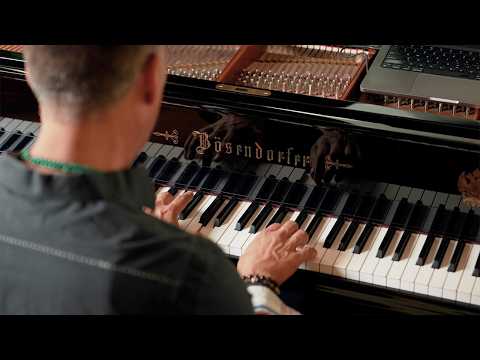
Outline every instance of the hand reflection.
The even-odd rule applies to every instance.
[[[311,149],[310,153],[311,161],[311,177],[318,183],[322,181],[328,182],[332,179],[333,175],[341,175],[347,172],[349,168],[355,167],[361,159],[361,154],[358,144],[353,136],[349,135],[343,131],[335,129],[326,129]]]

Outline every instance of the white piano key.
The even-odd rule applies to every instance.
[[[378,263],[379,258],[376,257],[378,249],[379,248],[384,237],[388,229],[385,227],[381,227],[377,234],[377,236],[371,249],[366,258],[364,263],[360,271],[360,281],[367,283],[373,283],[373,274]]]
[[[228,201],[228,199],[224,199],[224,201],[222,205],[212,217],[206,226],[201,226],[201,227],[199,231],[199,235],[207,238],[216,243],[219,239],[219,235],[217,233],[215,237],[215,235],[212,231],[217,230],[218,233],[218,227],[214,227],[215,219],[220,212],[226,205]],[[224,230],[230,219],[231,221],[231,213],[230,216],[226,219],[226,223],[224,228],[222,229]]]
[[[204,200],[201,205],[197,206],[197,211],[195,215],[190,223],[186,228],[185,226],[185,231],[186,231],[192,234],[198,234],[201,228],[202,228],[202,224],[200,224],[200,218],[203,213],[208,207],[216,198],[216,196],[212,195],[204,195]]]
[[[233,221],[229,224],[227,228],[217,243],[228,255],[230,253],[229,249],[231,243],[235,237],[239,233],[235,229],[236,223],[251,203],[247,201],[241,201],[238,205],[234,211],[234,217]]]
[[[343,251],[341,251],[336,260],[333,267],[333,275],[345,278],[348,276],[346,274],[348,266],[353,256],[353,250],[356,243],[364,228],[365,228],[365,224],[359,224],[359,225],[347,248]]]
[[[414,292],[424,294],[428,294],[428,286],[434,270],[432,267],[433,260],[440,244],[441,238],[438,237],[434,239],[432,246],[424,264],[421,266],[415,279],[414,288]]]
[[[255,234],[251,234],[249,237],[242,246],[241,250],[241,254],[243,254],[246,250],[250,244],[255,239],[257,235],[265,229],[277,210],[278,209],[273,209],[267,217],[266,219],[258,230]],[[285,218],[284,221],[281,222],[283,223],[286,221]]]
[[[249,220],[244,228],[240,231],[236,231],[237,233],[234,238],[229,247],[229,254],[236,256],[241,256],[242,247],[248,239],[250,235],[253,235],[249,232],[250,226],[263,208],[265,205],[260,205],[253,215]]]
[[[373,283],[379,285],[387,287],[387,276],[393,263],[392,259],[396,248],[403,234],[403,231],[397,230],[394,235],[390,244],[386,252],[384,257],[379,259],[378,263],[373,274]]]
[[[478,305],[480,305],[480,277],[476,277],[476,280],[472,290],[471,297],[471,304]]]
[[[40,128],[40,124],[38,123],[32,122],[28,122],[29,125],[25,130],[26,133],[33,133],[35,136],[35,132],[39,130]]]
[[[449,263],[454,251],[455,243],[454,241],[450,241],[444,257],[441,264],[440,268],[435,269],[431,279],[429,283],[429,287],[428,294],[432,296],[442,297],[442,290],[447,277],[448,272],[447,271]]]
[[[6,129],[6,128],[10,122],[12,122],[14,119],[6,117],[2,118],[1,117],[0,124],[0,128]]]
[[[387,277],[387,286],[392,288],[399,289],[401,288],[401,279],[404,272],[410,259],[411,259],[416,244],[419,236],[419,234],[411,234],[407,244],[401,257],[399,261],[393,261],[393,262]]]
[[[462,255],[458,264],[457,268],[455,272],[447,272],[447,277],[445,283],[443,287],[442,297],[448,299],[453,300],[457,300],[457,293],[461,279],[467,264],[471,250],[472,250],[472,244],[465,244]]]
[[[23,133],[25,133],[25,130],[30,126],[30,122],[25,121],[21,121],[19,125],[17,126],[16,130],[21,131]]]
[[[472,246],[469,256],[468,261],[464,270],[459,286],[457,290],[457,301],[465,302],[466,303],[470,303],[473,289],[476,281],[477,277],[472,275],[475,267],[476,262],[480,253],[480,245],[474,244],[468,244]]]
[[[418,265],[416,265],[417,260],[426,240],[427,236],[426,234],[421,234],[423,235],[419,235],[415,245],[415,247],[411,255],[408,259],[407,264],[400,280],[400,289],[413,292],[414,290],[414,286],[415,280],[419,271],[421,267]]]
[[[21,120],[13,119],[12,120],[12,121],[8,123],[8,125],[4,127],[5,130],[9,132],[13,132],[16,131],[17,127],[23,122]]]
[[[372,249],[379,232],[381,228],[377,226],[373,228],[373,229],[366,243],[362,250],[360,254],[353,254],[350,262],[347,267],[346,272],[346,278],[358,281],[360,280],[360,271],[369,253]],[[378,250],[379,243],[376,249]]]
[[[331,247],[326,250],[321,260],[319,270],[320,272],[328,274],[333,274],[333,266],[337,258],[340,253],[337,249],[342,238],[347,229],[350,224],[350,221],[346,221],[343,225],[338,234]],[[337,220],[337,218],[332,218],[331,222],[335,223]]]
[[[201,229],[200,234],[203,236],[209,237],[223,249],[223,244],[220,244],[220,242],[224,237],[224,235],[228,229],[232,226],[234,227],[237,221],[241,215],[240,211],[237,210],[242,207],[242,203],[239,202],[234,210],[232,210],[221,226],[213,226],[215,219],[222,210],[221,208],[214,217],[209,224],[212,227],[205,227]],[[227,199],[224,206],[230,201]]]
[[[306,263],[306,269],[318,272],[320,271],[320,264],[323,257],[328,248],[323,247],[326,237],[331,230],[334,224],[335,224],[336,218],[324,217],[318,226],[312,237],[310,241],[310,245],[314,247],[316,251],[315,257],[310,261]],[[309,215],[310,219],[313,219],[314,215]],[[306,220],[309,221],[309,219]]]

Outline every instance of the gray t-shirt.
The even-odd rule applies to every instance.
[[[143,213],[142,206],[154,207],[154,193],[152,183],[142,168],[120,172],[73,175],[43,175],[29,169],[15,156],[5,155],[0,157],[0,314],[253,314],[250,297],[234,266],[216,245],[205,239],[193,236]]]

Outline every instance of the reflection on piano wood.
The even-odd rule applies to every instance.
[[[343,186],[315,185],[305,169],[268,163],[254,164],[245,161],[243,171],[237,172],[226,170],[219,164],[206,167],[194,160],[187,160],[183,157],[184,149],[178,146],[148,142],[132,166],[144,166],[158,191],[168,191],[175,196],[188,189],[194,191],[195,196],[180,216],[180,225],[184,230],[204,236],[218,245],[229,255],[239,257],[254,239],[256,233],[275,222],[282,223],[290,219],[297,222],[310,236],[310,245],[316,248],[318,257],[300,267],[306,271],[327,274],[336,278],[480,306],[480,208],[471,208],[460,201],[462,196],[395,184],[364,181]],[[19,151],[32,145],[32,138],[38,134],[40,124],[8,118],[0,118],[0,151]]]
[[[440,102],[429,100],[413,99],[401,97],[366,94],[362,94],[361,100],[363,101],[398,109],[409,111],[434,113],[438,115],[476,120],[480,120],[480,109],[471,108],[471,107]]]

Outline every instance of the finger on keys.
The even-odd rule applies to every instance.
[[[287,241],[298,229],[298,224],[295,222],[291,220],[287,221],[279,228],[277,232],[279,239],[283,241]]]
[[[298,229],[287,241],[285,245],[285,248],[289,251],[293,251],[298,247],[303,246],[307,244],[309,238],[307,233],[303,230],[302,229]]]
[[[143,209],[144,213],[148,215],[151,215],[152,213],[152,209],[148,207],[145,207],[144,205]]]
[[[273,224],[272,224],[265,229],[266,232],[273,232],[279,229],[282,225],[283,224],[275,223]]]
[[[168,205],[173,201],[174,197],[167,191],[166,192],[162,192],[157,194],[155,202],[156,206],[164,206]]]
[[[168,208],[168,210],[176,215],[178,215],[188,204],[192,199],[193,197],[193,192],[189,191],[187,191],[176,198],[171,202]]]
[[[294,252],[290,254],[291,260],[298,264],[297,266],[298,266],[303,263],[314,259],[317,253],[316,249],[311,246],[307,245],[302,248],[299,248],[298,251]]]

